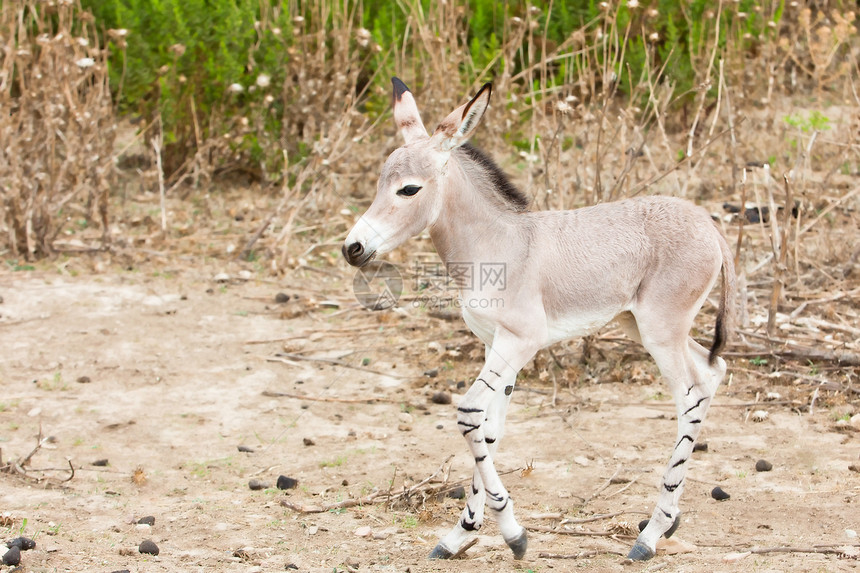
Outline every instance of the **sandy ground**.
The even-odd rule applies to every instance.
[[[532,528],[527,558],[516,563],[490,521],[463,560],[430,563],[424,557],[458,517],[462,502],[418,486],[407,499],[304,514],[282,506],[281,500],[304,506],[334,504],[380,491],[397,494],[434,474],[452,483],[471,476],[470,459],[455,426],[455,404],[465,390],[456,386],[478,372],[477,346],[460,321],[439,320],[414,311],[370,313],[350,300],[351,271],[311,272],[280,282],[257,279],[214,282],[215,269],[176,267],[144,272],[113,267],[73,277],[61,268],[23,272],[0,271],[0,445],[3,465],[26,456],[45,437],[23,476],[13,471],[0,474],[0,540],[23,534],[36,540],[37,548],[23,554],[22,571],[473,571],[496,567],[500,571],[855,571],[860,515],[860,474],[848,467],[860,463],[860,432],[836,424],[854,406],[821,402],[812,412],[794,407],[810,395],[767,386],[747,362],[721,390],[702,433],[709,450],[695,454],[682,504],[684,520],[674,538],[692,545],[686,554],[660,554],[649,563],[628,563],[623,558],[633,541],[624,532],[652,512],[658,481],[675,435],[673,408],[653,368],[638,352],[607,377],[560,385],[554,406],[551,381],[534,373],[520,378],[497,463],[515,500],[520,523]],[[751,548],[832,546],[850,554],[766,553],[727,563],[725,556]],[[547,513],[575,519],[614,513],[618,515],[571,527],[580,536],[538,531],[558,525]],[[784,394],[782,400],[755,408],[742,406],[774,389]],[[280,490],[274,487],[279,474],[299,480],[297,489]],[[158,544],[159,556],[139,554],[138,545],[147,538]],[[429,399],[436,391],[451,391],[454,404],[436,404]],[[756,473],[755,462],[763,457],[774,464],[772,472]],[[732,496],[718,503],[709,494],[717,484]],[[281,305],[273,300],[278,292],[301,296]],[[766,421],[752,422],[751,409],[768,410]],[[271,487],[256,491],[248,487],[253,478]],[[144,515],[156,518],[153,526],[135,524]],[[624,345],[608,358],[618,364]]]

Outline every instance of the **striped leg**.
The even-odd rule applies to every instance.
[[[458,523],[442,540],[431,554],[429,558],[449,558],[453,553],[446,548],[459,548],[467,541],[471,534],[482,527],[486,494],[477,464],[474,470],[470,493]],[[496,393],[483,423],[485,439],[491,457],[494,457],[504,433],[504,426],[507,409],[511,396],[504,393]]]
[[[513,503],[493,464],[493,458],[503,433],[505,415],[518,371],[534,354],[533,350],[521,350],[525,345],[512,336],[497,335],[492,349],[480,374],[458,406],[458,425],[476,462],[471,494],[457,524],[440,542],[430,555],[430,559],[451,557],[467,539],[470,533],[481,527],[485,500],[496,519],[503,537],[513,552],[516,559],[522,558],[526,550],[527,541],[525,529],[517,523],[513,511]]]
[[[676,402],[678,425],[678,433],[671,457],[663,476],[658,503],[647,525],[638,537],[628,557],[635,560],[647,560],[655,555],[657,541],[662,535],[674,532],[680,514],[679,500],[683,490],[687,464],[712,398],[726,371],[725,361],[718,357],[714,365],[708,364],[708,352],[688,336],[682,345],[649,347],[646,340],[646,346],[656,361],[664,377],[668,381]]]

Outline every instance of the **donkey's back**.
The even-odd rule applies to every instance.
[[[672,298],[680,306],[689,307],[714,283],[722,266],[727,245],[706,210],[687,201],[670,197],[655,196],[630,199],[567,211],[541,211],[521,215],[531,219],[535,271],[540,275],[543,304],[550,319],[597,308],[612,314],[633,310],[644,293],[655,289]]]

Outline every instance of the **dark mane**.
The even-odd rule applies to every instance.
[[[531,202],[529,198],[513,184],[501,168],[485,153],[467,142],[459,148],[465,155],[468,159],[477,164],[489,175],[494,188],[504,201],[514,210],[519,212],[526,211]]]

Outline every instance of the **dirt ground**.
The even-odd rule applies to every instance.
[[[463,501],[434,492],[471,476],[470,458],[456,428],[455,405],[478,366],[479,347],[460,321],[434,318],[407,304],[402,311],[367,312],[351,296],[352,270],[301,270],[278,281],[210,263],[151,264],[147,272],[108,260],[80,273],[52,264],[29,271],[0,270],[0,466],[25,457],[45,438],[22,475],[12,469],[0,475],[0,540],[22,535],[36,539],[37,548],[23,554],[21,571],[472,571],[491,567],[503,571],[848,571],[857,568],[860,490],[860,434],[845,422],[857,403],[821,400],[809,411],[810,388],[772,388],[746,359],[719,392],[701,437],[709,449],[695,454],[682,502],[682,524],[674,538],[693,545],[686,554],[660,554],[648,563],[626,563],[630,529],[652,512],[659,479],[675,434],[674,411],[652,364],[633,346],[603,343],[601,372],[580,367],[581,344],[555,350],[574,374],[558,375],[555,405],[552,379],[537,366],[519,378],[497,463],[524,525],[531,528],[527,558],[516,563],[489,519],[463,560],[430,563],[425,557],[456,520]],[[282,500],[308,508],[366,496],[390,491],[397,499],[307,514],[282,506]],[[810,548],[817,552],[753,554],[732,563],[725,556],[752,548]],[[562,517],[573,520],[616,514],[567,528],[575,535],[550,532]],[[280,474],[299,480],[297,488],[281,491],[274,486]],[[139,554],[138,545],[147,538],[158,544],[159,556]],[[453,404],[435,404],[430,397],[441,390],[452,393]],[[717,484],[732,496],[718,503],[709,494]],[[750,405],[775,390],[782,394],[774,402]],[[774,464],[771,472],[755,471],[759,458]],[[254,491],[248,485],[253,478],[270,487]],[[768,411],[766,420],[754,422],[753,410]],[[156,518],[153,526],[135,523],[145,515]],[[290,302],[275,302],[278,292],[290,294]]]

